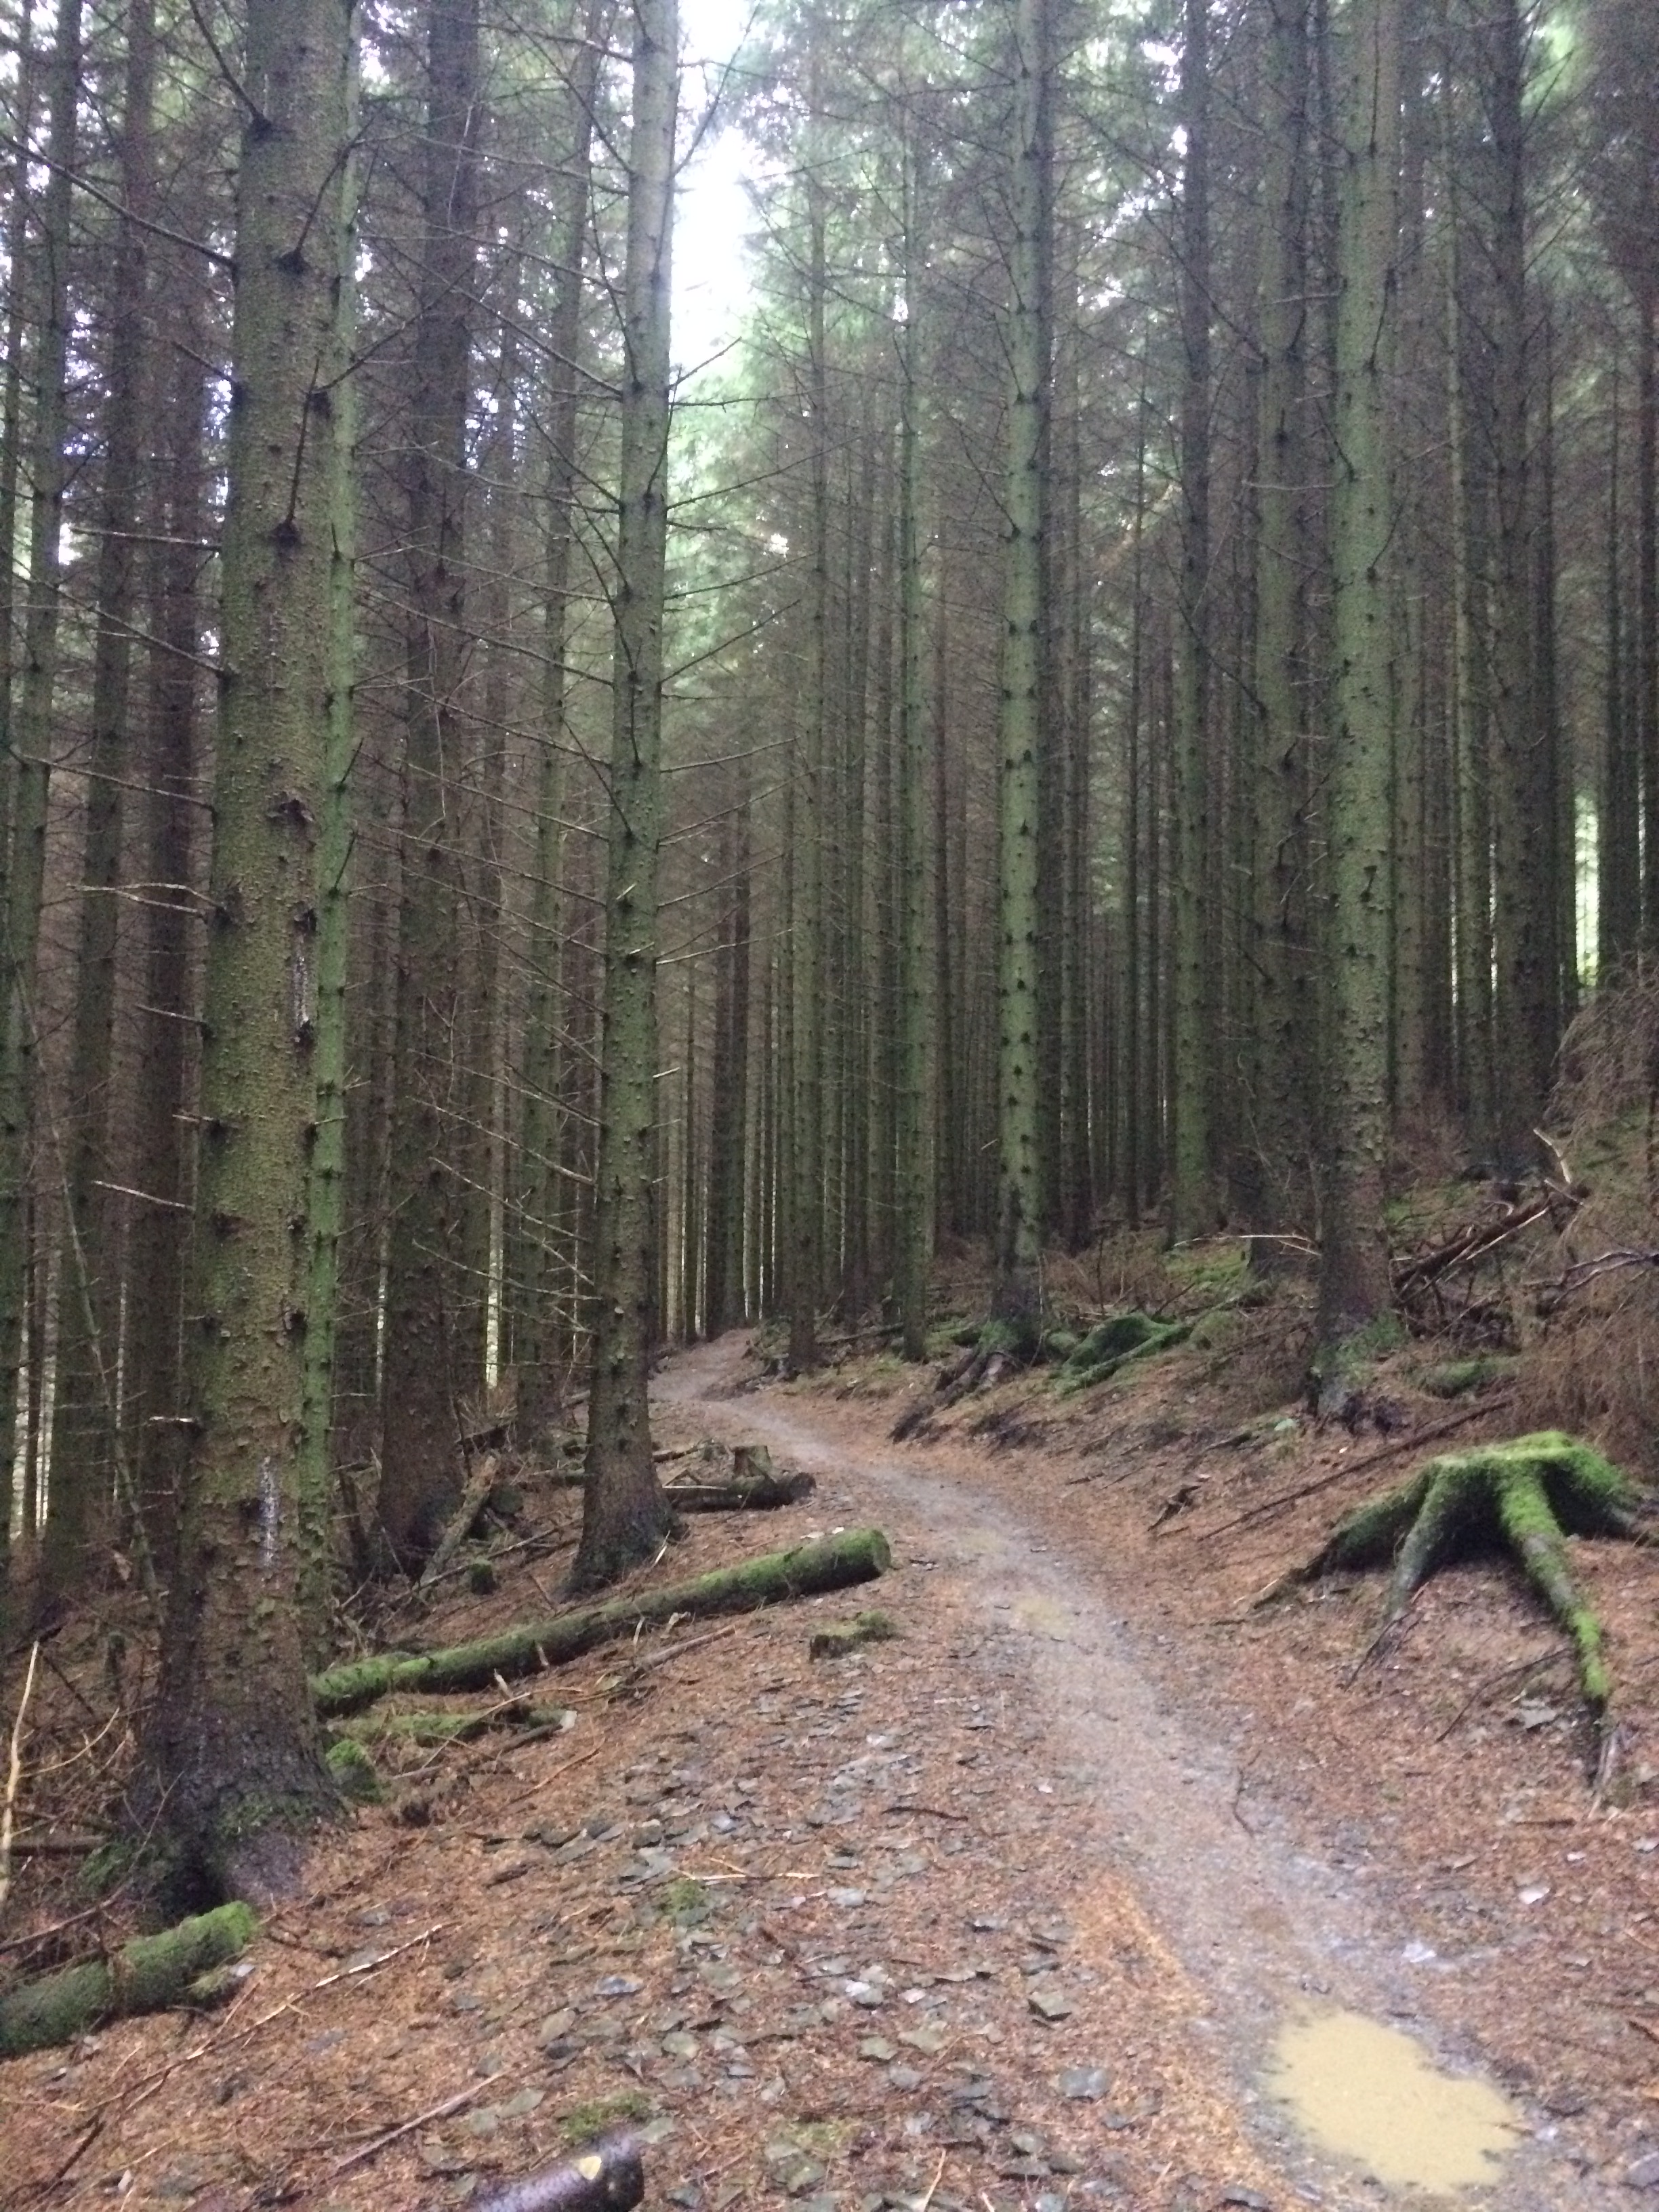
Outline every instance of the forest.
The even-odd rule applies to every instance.
[[[1351,1414],[1403,1322],[1394,1208],[1416,1178],[1577,1203],[1572,1167],[1540,1130],[1579,1062],[1632,1060],[1627,1133],[1652,1123],[1650,955],[1659,932],[1659,46],[1641,0],[776,0],[730,56],[685,61],[675,0],[9,0],[0,27],[0,1639],[20,1667],[98,1591],[135,1593],[160,1655],[120,1797],[181,1905],[280,1899],[339,1800],[311,1680],[343,1647],[348,1594],[417,1584],[511,1452],[582,1489],[570,1595],[592,1596],[658,1554],[673,1524],[646,1396],[661,1350],[764,1323],[792,1375],[860,1340],[937,1359],[940,1267],[987,1255],[951,1392],[1077,1346],[1054,1289],[1066,1266],[1150,1230],[1178,1252],[1240,1239],[1261,1295],[1304,1297],[1297,1364],[1323,1416]],[[744,328],[714,362],[680,362],[672,326],[676,185],[722,132],[746,142],[754,233]]]

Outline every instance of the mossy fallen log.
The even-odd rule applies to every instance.
[[[568,1662],[604,1644],[629,1636],[641,1625],[751,1610],[775,1602],[857,1584],[881,1575],[890,1563],[890,1549],[880,1529],[848,1530],[673,1585],[523,1624],[471,1644],[422,1655],[392,1653],[341,1665],[312,1679],[316,1709],[324,1716],[351,1713],[393,1692],[450,1693],[473,1690]]]
[[[157,1936],[137,1939],[109,1957],[89,1960],[24,1984],[0,1998],[0,2057],[9,2057],[70,2041],[108,2020],[167,2008],[186,1999],[198,1978],[235,1959],[258,1931],[257,1917],[245,1904],[231,1903],[181,1923]]]
[[[1654,1540],[1651,1503],[1621,1471],[1584,1443],[1559,1431],[1542,1431],[1431,1459],[1408,1480],[1368,1500],[1343,1518],[1319,1551],[1263,1593],[1262,1605],[1328,1573],[1395,1562],[1378,1640],[1393,1632],[1423,1582],[1455,1551],[1480,1546],[1508,1549],[1573,1644],[1582,1692],[1602,1739],[1601,1768],[1605,1777],[1610,1753],[1612,1686],[1599,1619],[1572,1577],[1565,1536],[1608,1535],[1645,1544]]]
[[[896,1639],[901,1632],[890,1614],[878,1609],[863,1610],[849,1620],[832,1623],[814,1632],[809,1641],[809,1656],[814,1660],[840,1657],[866,1644]]]
[[[645,2186],[640,2137],[636,2130],[623,2130],[605,2135],[555,2166],[527,2178],[478,2202],[475,2212],[629,2212],[642,2202]]]

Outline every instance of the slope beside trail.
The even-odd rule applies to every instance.
[[[730,1337],[676,1358],[655,1386],[666,1419],[726,1441],[763,1441],[781,1463],[815,1473],[825,1517],[883,1521],[938,1634],[944,1616],[954,1622],[963,1698],[982,1701],[995,1808],[981,1847],[1000,1858],[1010,1835],[1044,1868],[1079,1946],[1071,1964],[1094,1978],[1091,2009],[1111,2024],[1103,2056],[1133,2048],[1169,2119],[1191,2102],[1175,2134],[1246,2144],[1273,2172],[1258,2193],[1268,2203],[1376,2203],[1386,2191],[1304,2140],[1262,2085],[1276,2035],[1297,2015],[1338,2007],[1407,2028],[1455,2072],[1478,2072],[1495,2063],[1479,2041],[1480,2008],[1460,2002],[1458,1960],[1422,1939],[1421,1887],[1402,1883],[1384,1824],[1368,1825],[1345,1792],[1332,1812],[1261,1754],[1264,1733],[1225,1690],[1226,1644],[1243,1649],[1242,1617],[1221,1624],[1219,1663],[1186,1673],[1182,1636],[1143,1559],[1113,1556],[1108,1516],[1079,1515],[1077,1460],[1044,1443],[1043,1424],[981,1416],[979,1429],[1029,1441],[999,1452],[960,1430],[919,1445],[888,1442],[893,1405],[751,1379],[740,1340]],[[1518,2132],[1490,2199],[1520,2212],[1626,2203],[1647,2178],[1641,2130],[1512,2063],[1507,2086],[1542,2092],[1514,2105]],[[1551,1960],[1488,1941],[1474,1946],[1507,1985],[1511,2014],[1524,2013]],[[958,1809],[978,1820],[987,1801],[983,1784]],[[1394,1799],[1385,1773],[1371,1787]]]

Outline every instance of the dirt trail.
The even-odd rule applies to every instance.
[[[814,1472],[830,1510],[883,1520],[903,1557],[928,1559],[993,1632],[988,1655],[1005,1687],[1004,1717],[1031,1772],[1063,1778],[1087,1807],[1085,1850],[1070,1878],[1080,1900],[1100,1875],[1127,1881],[1198,1996],[1194,2034],[1208,2049],[1248,2136],[1304,2202],[1374,2205],[1387,2193],[1309,2147],[1259,2086],[1275,2033],[1307,2007],[1340,2007],[1405,2027],[1455,2072],[1477,2071],[1481,2056],[1437,2012],[1433,1990],[1364,1882],[1301,1836],[1293,1812],[1249,1790],[1226,1714],[1172,1705],[1127,1591],[1105,1557],[1059,1545],[1039,1509],[1020,1512],[975,1484],[970,1455],[880,1441],[890,1413],[771,1387],[742,1389],[744,1341],[734,1335],[676,1358],[654,1386],[659,1407],[723,1440],[763,1440],[781,1462]],[[1522,2134],[1491,2197],[1511,2212],[1562,2212],[1631,2203],[1629,2193],[1581,2169],[1547,2113],[1517,2108]]]

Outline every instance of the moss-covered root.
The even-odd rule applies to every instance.
[[[1457,1544],[1474,1541],[1507,1547],[1574,1645],[1583,1694],[1601,1734],[1601,1772],[1605,1777],[1612,1753],[1611,1686],[1599,1621],[1571,1574],[1564,1534],[1607,1535],[1644,1542],[1651,1540],[1648,1503],[1627,1477],[1589,1446],[1560,1431],[1544,1431],[1431,1459],[1409,1482],[1369,1502],[1345,1518],[1320,1552],[1276,1584],[1268,1598],[1334,1570],[1374,1565],[1398,1545],[1383,1619],[1383,1637],[1402,1617],[1416,1591]]]
[[[1497,1504],[1504,1534],[1517,1554],[1528,1577],[1574,1644],[1582,1691],[1586,1702],[1599,1721],[1605,1716],[1611,1697],[1611,1682],[1605,1660],[1600,1622],[1572,1578],[1560,1527],[1552,1509],[1544,1480],[1534,1468],[1516,1468],[1501,1484]]]
[[[1068,1395],[1105,1382],[1128,1364],[1184,1343],[1192,1334],[1193,1324],[1188,1322],[1159,1322],[1143,1313],[1133,1311],[1111,1317],[1092,1328],[1066,1358],[1060,1369],[1055,1385],[1058,1395]]]
[[[0,2058],[68,2042],[109,2019],[162,2009],[186,1999],[198,1977],[236,1958],[257,1932],[258,1922],[249,1906],[235,1902],[179,1923],[161,1935],[137,1939],[111,1957],[91,1960],[25,1984],[0,1999]]]
[[[391,1654],[339,1666],[312,1680],[316,1710],[325,1716],[353,1712],[393,1692],[450,1693],[483,1688],[497,1678],[522,1677],[635,1632],[637,1627],[682,1617],[702,1617],[752,1610],[771,1603],[860,1583],[880,1576],[890,1563],[890,1549],[880,1529],[849,1530],[680,1583],[531,1622],[471,1644],[418,1656]]]

